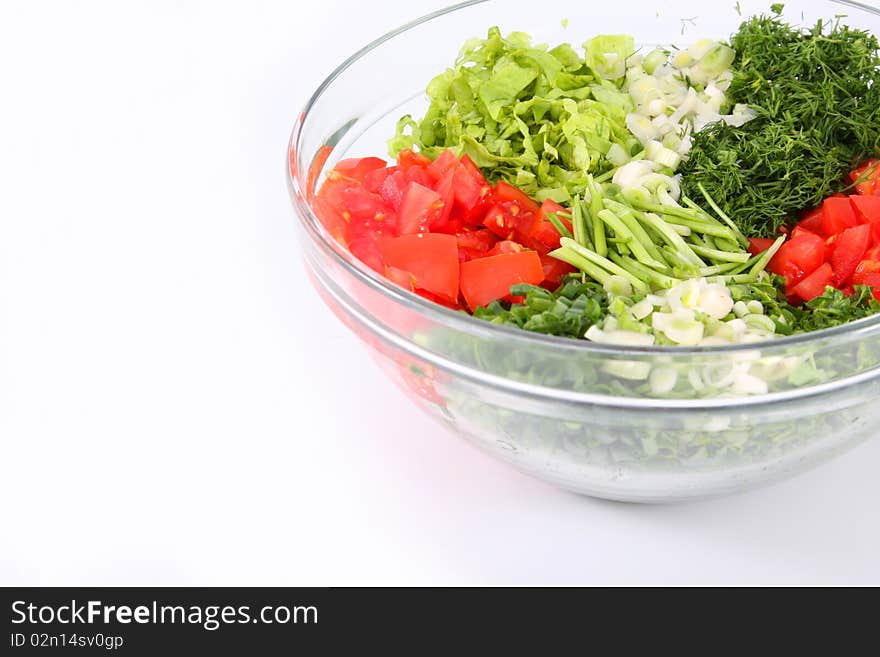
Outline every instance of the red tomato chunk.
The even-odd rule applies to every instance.
[[[875,159],[867,162],[862,166],[851,172],[850,177],[858,194],[867,196],[876,195],[880,195],[880,160]]]
[[[753,256],[765,252],[774,244],[775,240],[771,238],[749,238],[749,251]]]
[[[383,170],[386,166],[386,162],[381,159],[373,157],[356,159],[345,159],[339,162],[335,167],[335,171],[347,177],[364,182],[366,175],[375,170]]]
[[[412,288],[428,291],[449,301],[457,301],[459,286],[459,268],[457,240],[455,236],[442,234],[416,234],[384,239],[379,242],[379,250],[385,265],[410,274],[412,278]]]
[[[466,154],[459,159],[452,150],[446,150],[433,161],[408,149],[400,153],[396,165],[388,166],[380,158],[354,158],[342,160],[328,175],[312,205],[315,213],[333,237],[345,245],[361,261],[405,289],[454,309],[466,304],[471,310],[499,299],[510,299],[510,286],[519,283],[542,284],[553,290],[563,276],[574,269],[546,254],[560,245],[560,234],[548,217],[553,214],[570,230],[567,209],[549,199],[540,205],[521,190],[503,181],[493,187]]]
[[[858,222],[855,212],[848,198],[844,197],[832,197],[825,200],[823,204],[823,233],[828,236],[837,234],[848,228],[855,226]]]
[[[880,247],[880,160],[872,160],[852,172],[850,176],[858,193],[848,196],[838,193],[826,199],[820,207],[806,213],[790,233],[791,237],[780,249],[768,265],[768,270],[786,278],[786,291],[796,300],[809,300],[823,293],[826,285],[831,285],[849,295],[854,294],[854,286],[865,285],[876,287],[875,297],[880,299]],[[750,250],[753,254],[769,249],[768,240],[752,238]]]
[[[825,263],[797,285],[793,289],[793,294],[805,301],[809,301],[823,294],[828,286],[832,284],[833,271],[831,265]]]
[[[833,271],[832,285],[839,287],[849,282],[857,266],[862,259],[869,245],[870,237],[870,225],[861,225],[850,228],[838,235],[832,247],[830,260]]]
[[[461,292],[468,306],[472,311],[478,307],[486,305],[495,300],[509,296],[511,286],[519,283],[540,284],[544,278],[544,272],[539,255],[533,251],[523,251],[486,257],[461,264]]]
[[[771,260],[766,268],[771,272],[784,277],[789,284],[795,284],[821,266],[825,260],[825,242],[822,238],[807,231],[786,241]]]

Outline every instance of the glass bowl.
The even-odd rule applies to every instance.
[[[595,9],[581,0],[549,0],[537,12],[531,0],[470,2],[436,12],[388,34],[359,51],[333,72],[314,94],[297,121],[289,143],[289,188],[299,223],[306,268],[313,285],[332,311],[369,347],[381,367],[420,407],[481,449],[527,473],[572,491],[609,499],[638,502],[676,501],[731,493],[784,478],[819,463],[857,444],[880,425],[880,316],[829,330],[747,345],[706,348],[623,348],[535,334],[492,324],[441,307],[396,286],[364,266],[329,236],[309,206],[323,173],[344,157],[384,155],[398,117],[409,112],[419,117],[427,105],[424,90],[431,78],[451,64],[467,37],[482,36],[491,25],[530,33],[537,43],[580,43],[599,33],[631,33],[641,46],[689,43],[701,37],[728,38],[745,16],[769,10],[769,3],[740,2],[741,17],[730,1],[709,7],[703,0],[655,2],[619,1]],[[846,23],[880,34],[880,11],[854,2],[785,2],[784,19],[803,24],[844,14]],[[661,393],[649,381],[658,370],[676,381],[675,389]]]

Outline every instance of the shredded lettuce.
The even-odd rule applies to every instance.
[[[634,50],[632,37],[604,35],[585,43],[584,57],[567,44],[550,49],[545,45],[533,45],[528,35],[516,31],[505,36],[494,26],[484,40],[472,39],[465,44],[454,66],[433,79],[427,89],[430,106],[421,121],[405,115],[398,123],[396,136],[388,143],[392,157],[405,148],[415,148],[432,159],[448,148],[467,154],[495,181],[503,178],[541,201],[548,198],[564,203],[587,188],[587,174],[601,174],[615,167],[607,158],[610,151],[614,160],[634,155],[641,147],[626,127],[626,115],[635,110],[630,95],[621,89],[627,60]]]
[[[604,78],[610,80],[616,80],[624,76],[626,69],[626,59],[635,53],[635,47],[634,38],[629,35],[599,35],[584,44],[586,55],[586,60],[591,69],[595,71]]]

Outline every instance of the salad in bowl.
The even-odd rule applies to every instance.
[[[484,21],[500,3],[473,2],[435,14],[383,38],[344,64],[318,91],[294,131],[290,151],[291,189],[305,229],[306,262],[314,283],[331,308],[371,346],[385,370],[427,410],[481,447],[538,476],[580,492],[623,500],[673,500],[730,492],[789,474],[856,443],[870,433],[880,364],[880,108],[880,15],[867,8],[836,11],[833,1],[778,4],[751,11],[739,4],[713,17],[704,34],[691,2],[676,2],[637,21],[652,28],[644,34],[620,29],[624,14],[645,3],[623,3],[620,16],[561,1],[557,19],[527,17],[526,3],[505,3],[508,26]],[[335,105],[378,61],[421,70],[418,56],[394,59],[415,41],[438,35],[459,41],[451,57],[437,51],[417,93],[393,76],[348,118]]]

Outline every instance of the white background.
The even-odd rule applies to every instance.
[[[354,338],[329,314],[304,280],[283,172],[288,130],[308,94],[339,61],[369,40],[437,5],[423,0],[400,2],[61,2],[5,0],[0,6],[0,520],[0,584],[107,585],[555,584],[880,583],[880,441],[874,440],[816,471],[768,489],[710,502],[658,507],[613,504],[563,493],[494,462],[421,415],[380,373]]]

